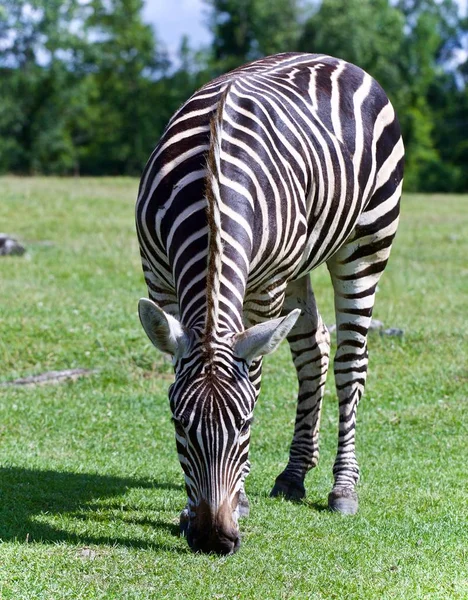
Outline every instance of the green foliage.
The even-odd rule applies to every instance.
[[[194,49],[187,38],[181,40],[179,56],[170,58],[154,30],[142,21],[143,0],[2,0],[0,14],[0,172],[79,174],[139,174],[173,112],[199,87],[211,78],[251,60],[276,52],[302,51],[339,56],[364,68],[377,79],[392,100],[400,121],[407,153],[406,189],[426,191],[468,191],[466,128],[468,124],[467,79],[468,63],[458,51],[468,36],[468,18],[460,17],[456,0],[297,0],[204,0],[212,42],[210,47]]]
[[[164,56],[157,55],[154,35],[150,27],[141,21],[142,0],[94,0],[91,4],[93,10],[86,22],[89,34],[94,41],[87,49],[83,62],[92,72],[91,76],[97,92],[90,103],[94,116],[93,136],[86,148],[81,162],[86,173],[139,173],[148,156],[148,150],[155,141],[154,132],[145,126],[155,97],[151,80],[166,66]],[[156,94],[156,101],[161,100]]]
[[[157,122],[156,133],[147,126],[148,116],[161,101],[161,90],[152,84],[157,74],[168,68],[164,53],[158,53],[155,38],[150,27],[141,22],[142,0],[93,1],[86,4],[73,0],[65,4],[59,1],[37,0],[33,3],[22,1],[7,3],[7,19],[2,21],[1,34],[14,41],[0,52],[3,81],[4,100],[0,102],[0,139],[5,140],[0,162],[3,169],[20,172],[66,173],[83,171],[90,173],[136,173],[140,171],[164,124]]]
[[[300,0],[204,0],[211,9],[209,22],[211,31],[213,35],[213,59],[218,72],[223,72],[260,57],[280,52],[295,50],[300,33]]]
[[[3,169],[28,173],[39,171],[47,173],[72,171],[75,160],[75,149],[70,129],[71,124],[86,108],[86,97],[82,94],[85,83],[80,77],[75,53],[84,47],[79,32],[70,33],[71,23],[82,16],[83,8],[77,0],[71,0],[65,4],[57,0],[42,2],[29,2],[25,0],[6,0],[4,7],[5,12],[0,21],[0,36],[12,43],[5,45],[0,52],[2,87],[2,96],[0,100],[0,139],[7,150],[0,154],[0,163]]]
[[[298,47],[302,51],[328,54],[342,58],[360,66],[371,73],[389,93],[398,90],[402,77],[401,67],[399,57],[404,38],[404,19],[402,14],[385,0],[364,1],[360,0],[324,0],[317,13],[306,21]]]
[[[409,190],[431,191],[440,190],[447,191],[459,189],[459,166],[441,158],[441,147],[436,142],[445,124],[439,107],[434,105],[429,91],[438,85],[440,94],[449,106],[453,104],[455,90],[442,89],[441,83],[455,74],[443,72],[443,63],[451,59],[453,51],[459,46],[463,23],[458,16],[456,2],[449,0],[440,3],[433,0],[402,0],[394,5],[385,0],[323,0],[318,11],[305,24],[303,33],[298,46],[300,50],[325,53],[343,58],[363,68],[376,78],[388,94],[394,105],[401,124],[406,150],[406,174],[405,187]],[[436,110],[441,118],[436,120]]]
[[[402,339],[371,335],[368,384],[358,411],[357,444],[362,476],[359,485],[360,513],[349,518],[325,510],[336,446],[338,411],[332,376],[327,381],[321,430],[321,463],[307,476],[305,502],[293,503],[267,497],[275,477],[285,465],[294,425],[297,386],[287,345],[265,360],[262,393],[255,411],[251,449],[252,472],[245,483],[253,511],[241,524],[243,543],[238,554],[226,558],[193,554],[178,533],[178,513],[185,501],[182,471],[178,462],[166,391],[173,378],[171,363],[151,346],[138,321],[137,300],[146,293],[133,223],[133,212],[138,180],[118,178],[4,178],[0,180],[0,222],[28,246],[25,257],[1,257],[2,285],[0,320],[0,383],[50,370],[82,367],[98,370],[93,376],[72,383],[31,387],[0,387],[0,598],[7,600],[224,599],[269,600],[466,600],[468,593],[466,482],[468,323],[466,316],[468,233],[468,197],[404,195],[400,228],[377,295],[375,318],[405,331]],[[312,273],[315,296],[326,323],[334,322],[331,287],[326,268]]]

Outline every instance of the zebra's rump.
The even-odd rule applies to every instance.
[[[210,236],[206,213],[208,188],[216,188],[223,253],[220,267],[220,301],[225,303],[230,313],[241,312],[244,298],[264,294],[267,302],[290,280],[324,262],[349,238],[371,199],[378,204],[376,191],[401,179],[394,171],[402,168],[403,152],[398,124],[392,107],[379,85],[364,71],[341,60],[321,55],[292,53],[277,55],[246,65],[205,85],[190,98],[172,118],[146,167],[141,181],[136,216],[146,280],[156,299],[168,305],[173,301],[164,296],[175,293],[181,314],[198,304],[205,293]],[[219,164],[216,183],[206,168],[210,151]],[[209,124],[216,113],[220,122],[219,137],[214,141]]]

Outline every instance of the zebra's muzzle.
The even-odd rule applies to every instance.
[[[191,520],[187,509],[181,512],[180,523],[181,533],[186,536],[188,544],[194,552],[213,553],[224,555],[234,554],[239,548],[241,542],[237,526],[231,515],[228,514],[228,508],[225,504],[213,517],[210,508],[206,502],[202,501],[198,507],[195,515]]]
[[[207,531],[201,531],[189,525],[187,532],[187,540],[190,547],[194,552],[213,553],[224,555],[234,554],[240,548],[240,537],[238,532],[234,530],[228,531],[221,531],[214,529]]]

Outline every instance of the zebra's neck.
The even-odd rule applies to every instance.
[[[207,160],[206,194],[207,204],[208,238],[207,283],[207,299],[205,329],[204,334],[207,339],[212,338],[217,332],[218,327],[220,286],[223,252],[223,248],[221,236],[222,229],[221,214],[220,178],[221,168],[222,116],[226,92],[224,92],[217,110],[210,123],[210,147]]]
[[[211,354],[218,339],[229,332],[235,332],[242,330],[242,305],[233,301],[226,292],[226,286],[221,285],[223,266],[225,260],[223,244],[224,231],[222,214],[224,205],[221,193],[221,184],[222,180],[221,163],[223,124],[223,114],[226,100],[231,84],[229,83],[223,92],[216,111],[210,122],[210,146],[207,159],[207,174],[205,182],[205,191],[207,203],[208,241],[207,275],[206,282],[206,311],[203,335],[206,351]],[[220,315],[222,309],[226,314]]]

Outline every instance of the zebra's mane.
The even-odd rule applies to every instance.
[[[223,115],[226,100],[231,85],[231,81],[226,87],[220,98],[217,109],[210,122],[210,146],[207,158],[207,174],[205,184],[205,191],[207,202],[208,242],[207,287],[207,308],[205,326],[205,338],[206,350],[210,353],[210,343],[213,339],[217,331],[219,323],[219,304],[223,249],[222,239],[221,198],[220,188],[222,131]]]

